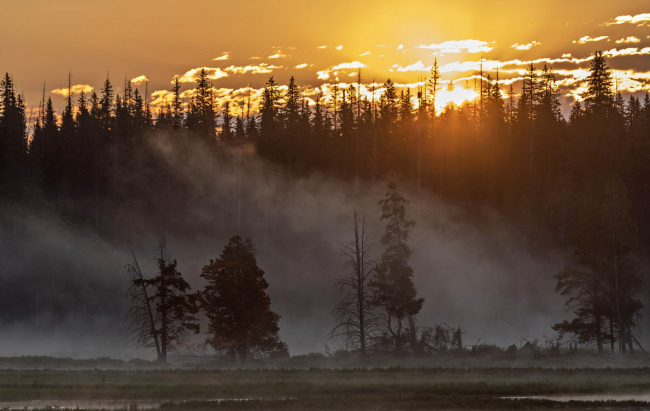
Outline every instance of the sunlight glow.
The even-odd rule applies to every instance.
[[[490,52],[493,48],[488,46],[488,42],[471,39],[465,40],[453,40],[440,43],[434,43],[427,45],[421,45],[417,48],[430,49],[443,53],[460,53],[464,51],[469,53]]]

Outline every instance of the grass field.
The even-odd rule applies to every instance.
[[[553,368],[527,367],[413,368],[392,367],[380,368],[326,369],[322,368],[300,369],[143,369],[13,370],[0,370],[0,408],[11,409],[62,407],[85,409],[121,409],[159,408],[164,410],[247,409],[336,410],[410,410],[443,409],[493,410],[506,409],[650,409],[650,404],[644,401],[624,401],[627,396],[650,395],[650,368]],[[619,401],[554,401],[560,397],[579,394],[592,398],[606,398],[618,394]]]

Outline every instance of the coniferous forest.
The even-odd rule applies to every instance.
[[[537,259],[558,262],[544,274],[556,287],[540,298],[558,298],[565,306],[564,317],[546,326],[564,344],[591,345],[600,352],[633,352],[642,346],[643,320],[650,247],[650,96],[624,98],[617,90],[603,53],[596,52],[589,68],[588,87],[581,101],[573,103],[568,119],[562,116],[558,88],[552,68],[529,66],[520,89],[506,88],[494,77],[481,73],[478,98],[461,106],[449,105],[439,112],[434,109],[441,76],[435,65],[425,84],[415,89],[398,89],[388,78],[374,101],[361,94],[361,71],[357,83],[334,89],[333,99],[307,104],[292,76],[285,88],[271,76],[265,86],[260,104],[236,115],[228,103],[222,108],[204,70],[199,74],[192,99],[183,101],[178,81],[172,85],[173,100],[165,107],[150,108],[144,93],[127,82],[120,95],[108,77],[99,93],[68,95],[63,112],[57,113],[51,98],[42,98],[36,117],[28,117],[25,102],[9,72],[0,82],[0,246],[7,257],[0,265],[0,322],[6,326],[46,315],[46,323],[79,322],[110,312],[121,319],[127,306],[134,342],[164,352],[183,348],[183,338],[201,331],[213,349],[244,359],[251,354],[292,350],[278,337],[278,320],[295,314],[272,308],[274,286],[295,297],[294,307],[323,303],[301,299],[301,281],[308,281],[311,254],[331,255],[339,282],[328,286],[340,290],[339,304],[317,308],[335,321],[328,338],[361,355],[377,352],[410,353],[463,348],[461,329],[417,322],[421,308],[436,301],[413,287],[420,274],[411,267],[413,232],[421,223],[411,215],[409,199],[433,216],[431,228],[442,235],[452,219],[488,232],[495,217],[520,235],[518,247]],[[297,225],[314,210],[355,195],[371,200],[343,211],[349,218],[349,227],[326,240],[330,249],[311,249],[308,244],[332,232],[325,220],[322,232],[301,232],[305,249],[295,250],[281,235],[288,221]],[[152,239],[162,238],[190,249],[210,244],[211,258],[193,262],[195,281],[187,283],[177,268],[173,247]],[[302,272],[281,285],[270,280],[271,270],[254,260],[260,251],[274,268],[289,260]],[[316,190],[319,201],[300,203],[300,192]],[[117,264],[128,268],[113,273],[103,262],[124,257]],[[138,266],[154,255],[153,276]],[[46,240],[49,223],[65,234]],[[49,241],[59,245],[51,251],[33,251]],[[342,195],[327,191],[338,184],[350,188]],[[228,322],[223,318],[233,304],[238,305]],[[256,333],[242,335],[243,323]],[[237,302],[249,298],[247,311]],[[455,212],[441,212],[440,203]],[[131,290],[125,303],[123,289]]]

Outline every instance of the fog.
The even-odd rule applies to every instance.
[[[339,343],[326,338],[334,323],[332,312],[337,300],[336,280],[347,274],[340,250],[341,244],[351,239],[353,210],[365,213],[376,259],[383,252],[379,240],[383,231],[378,202],[384,195],[388,179],[372,182],[345,182],[320,175],[301,177],[260,160],[250,148],[221,153],[210,161],[200,144],[179,155],[172,136],[150,135],[148,147],[172,169],[174,191],[162,192],[150,176],[128,175],[129,184],[141,194],[112,215],[108,223],[118,235],[106,236],[90,216],[84,227],[72,226],[53,208],[5,204],[0,211],[0,356],[39,354],[78,357],[153,358],[152,350],[136,349],[128,339],[125,317],[129,302],[125,297],[129,279],[124,267],[135,254],[146,276],[153,276],[157,242],[165,234],[168,254],[178,261],[178,268],[195,290],[203,287],[201,268],[220,254],[229,237],[236,234],[251,238],[257,249],[258,264],[265,272],[273,309],[280,315],[280,337],[288,344],[291,355],[337,348]],[[416,222],[411,234],[413,280],[425,303],[416,320],[420,328],[442,323],[462,328],[465,345],[481,342],[509,345],[554,334],[550,326],[566,317],[562,298],[554,293],[555,275],[562,266],[559,251],[532,256],[524,236],[492,210],[464,210],[442,202],[435,196],[416,192],[410,183],[396,179],[400,191],[410,201],[406,216]]]

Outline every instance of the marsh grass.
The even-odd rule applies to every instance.
[[[606,408],[631,409],[650,406],[643,401],[588,401],[559,403],[551,399],[530,397],[577,394],[650,393],[650,368],[466,368],[414,368],[393,367],[374,369],[260,369],[208,370],[169,369],[147,370],[0,370],[0,409],[3,402],[37,400],[145,400],[160,404],[164,410],[241,409],[370,410],[467,409],[478,410],[509,409],[550,409],[560,407],[564,409],[585,409]]]

